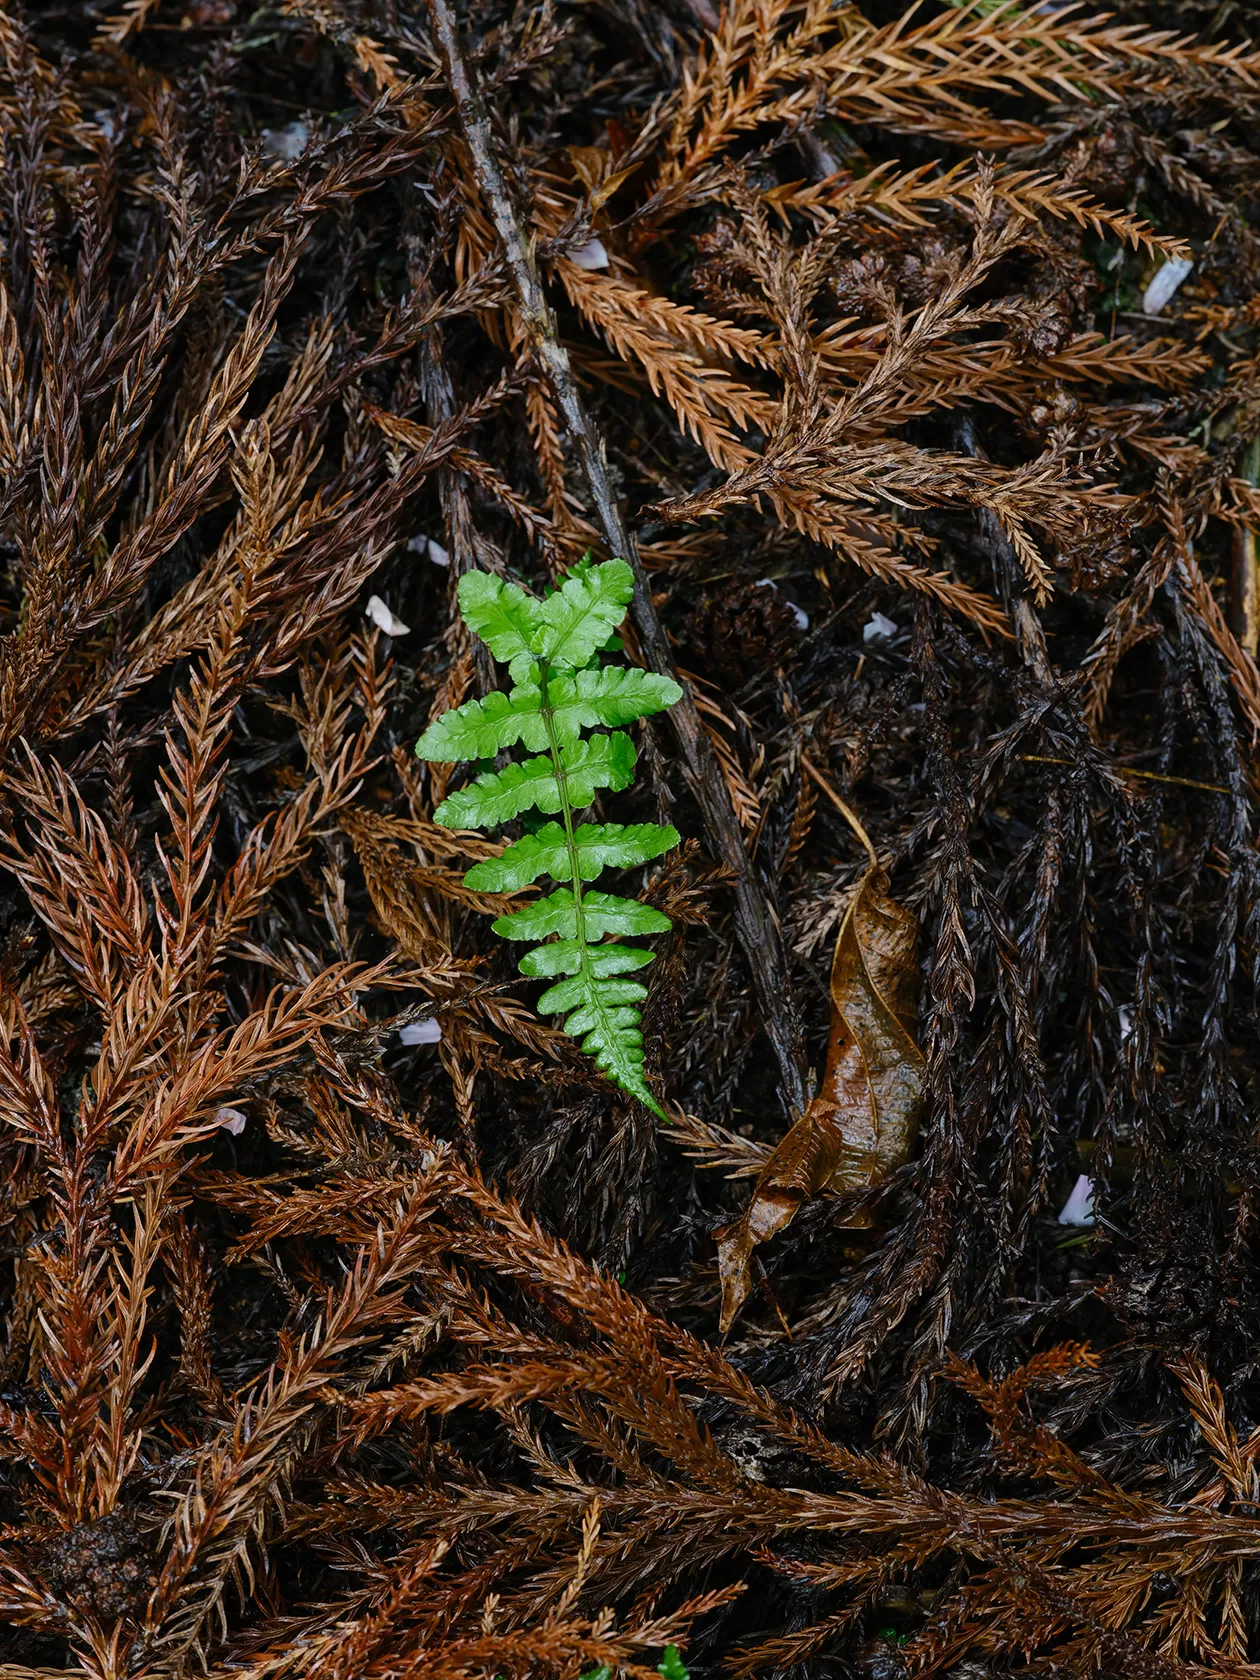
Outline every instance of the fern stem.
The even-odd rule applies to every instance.
[[[589,952],[584,915],[583,886],[579,854],[575,837],[572,809],[560,747],[554,728],[554,713],[550,699],[550,666],[544,657],[539,662],[539,677],[541,694],[540,711],[543,720],[561,804],[561,812],[569,859],[575,918],[575,933],[579,954],[580,972],[585,981],[590,1004],[598,1012],[607,1042],[612,1042],[614,1031],[590,968]]]
[[[545,658],[539,661],[541,697],[540,709],[561,802],[561,811],[570,866],[575,915],[575,934],[580,950],[583,975],[589,977],[580,862],[574,831],[566,774],[554,725],[554,713],[550,699],[550,666]]]
[[[585,919],[581,865],[574,829],[572,809],[560,745],[555,731],[553,710],[550,698],[550,665],[544,657],[539,659],[540,709],[561,804],[561,813],[569,861],[575,920],[574,931],[578,949],[580,974],[585,983],[587,1004],[599,1018],[601,1037],[607,1045],[616,1040],[618,1029],[610,1017],[597,980],[591,969]],[[662,1119],[668,1121],[666,1114],[640,1080],[637,1098]]]

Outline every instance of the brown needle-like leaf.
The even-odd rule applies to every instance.
[[[831,974],[831,1030],[823,1085],[802,1116],[788,1131],[762,1169],[745,1214],[719,1234],[719,1267],[723,1290],[721,1328],[727,1330],[750,1292],[749,1267],[753,1249],[786,1227],[804,1202],[823,1189],[849,1189],[875,1183],[907,1159],[915,1139],[923,1091],[923,1057],[913,1037],[919,979],[916,957],[919,928],[917,917],[887,896],[887,874],[874,862],[861,879],[840,925]]]

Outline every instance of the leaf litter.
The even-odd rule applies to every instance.
[[[720,1329],[727,1332],[751,1290],[750,1265],[754,1247],[773,1238],[793,1220],[802,1204],[820,1192],[855,1190],[877,1185],[908,1160],[915,1143],[924,1094],[925,1061],[915,1039],[919,986],[917,917],[888,897],[888,876],[874,858],[856,886],[841,920],[830,973],[830,1026],[823,1081],[805,1111],[777,1145],[759,1173],[749,1205],[738,1221],[717,1234],[722,1296]],[[870,1226],[871,1214],[856,1211],[852,1225]],[[864,830],[855,822],[860,839],[867,840]]]
[[[593,0],[592,5],[144,2],[4,9],[0,44],[0,1666],[17,1680],[396,1680],[1073,1675],[1244,1680],[1260,1660],[1257,1548],[1260,870],[1257,866],[1260,66],[1245,7],[1164,0],[1081,6]],[[643,683],[674,703],[620,717],[630,741],[573,829],[589,938],[643,941],[639,1077],[669,1122],[609,1081],[539,1002],[505,932],[564,943],[577,902],[536,890],[538,869],[573,865],[562,823],[522,807],[496,838],[436,820],[503,763],[413,756],[439,719],[494,715],[505,686],[456,607],[474,573],[563,603],[585,552],[629,569],[620,650],[558,685],[556,715],[580,732]]]

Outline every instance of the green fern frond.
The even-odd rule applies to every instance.
[[[539,1013],[564,1013],[566,1032],[581,1040],[582,1050],[594,1056],[597,1066],[625,1090],[655,1112],[665,1117],[646,1085],[643,1074],[644,1051],[638,1006],[648,993],[638,981],[597,977],[586,971],[549,988],[538,1001]]]
[[[464,883],[476,891],[517,892],[546,874],[557,880],[570,879],[571,858],[565,831],[558,823],[549,823],[506,848],[500,856],[477,864],[464,875]],[[679,834],[673,827],[645,823],[632,825],[608,824],[583,824],[574,831],[573,839],[582,882],[596,880],[606,867],[625,868],[643,864],[678,844]]]
[[[690,1680],[689,1670],[683,1661],[677,1644],[666,1645],[662,1660],[658,1665],[658,1672],[667,1680]]]
[[[427,728],[417,748],[419,756],[442,762],[459,762],[491,757],[519,743],[532,753],[546,751],[549,741],[542,689],[536,684],[522,684],[505,693],[499,690],[443,714]],[[606,667],[559,672],[548,681],[546,702],[551,714],[551,727],[562,746],[577,740],[582,730],[602,726],[615,728],[668,707],[680,692],[670,679],[634,667]]]
[[[542,941],[520,959],[520,971],[531,978],[563,977],[539,998],[539,1012],[565,1015],[567,1029],[608,1077],[663,1118],[663,1111],[645,1083],[640,1010],[647,988],[626,976],[650,964],[654,953],[635,946],[598,940],[666,932],[670,918],[632,900],[584,888],[607,868],[640,866],[678,843],[677,830],[658,824],[575,824],[574,816],[602,790],[621,791],[632,783],[637,749],[618,726],[664,710],[681,696],[672,679],[634,668],[600,666],[598,656],[619,646],[614,635],[633,593],[633,571],[621,560],[592,565],[587,557],[542,601],[492,574],[472,572],[461,578],[457,594],[465,622],[509,669],[514,687],[448,711],[431,724],[416,747],[418,756],[441,762],[483,761],[519,744],[535,756],[483,773],[440,803],[434,820],[452,828],[490,828],[531,811],[560,815],[469,870],[463,880],[477,891],[515,892],[546,875],[563,884],[540,902],[495,920],[495,931],[514,941]],[[582,734],[601,725],[614,733]]]
[[[541,606],[542,631],[535,651],[551,665],[582,669],[589,663],[625,617],[625,610],[633,596],[633,572],[625,561],[613,559],[597,567],[577,568]]]
[[[553,678],[548,685],[548,699],[553,711],[553,727],[561,742],[576,738],[582,729],[601,726],[616,727],[666,709],[679,697],[681,691],[671,679],[633,667],[606,667],[585,669]]]
[[[557,940],[537,947],[522,958],[519,965],[521,972],[535,978],[552,977],[560,973],[581,978],[584,966],[597,978],[636,970],[654,961],[654,953],[635,946],[617,944],[591,946],[575,938],[570,940]],[[561,1001],[554,1005],[555,1011],[577,1006]]]
[[[541,604],[518,587],[492,574],[473,571],[461,577],[458,589],[461,612],[467,626],[485,642],[496,660],[508,663],[514,682],[520,682],[534,658],[533,645],[537,638]]]
[[[577,808],[591,804],[598,790],[620,791],[632,783],[637,753],[629,735],[619,732],[610,736],[601,734],[562,746],[559,755],[559,770],[551,756],[532,758],[506,767],[502,772],[484,772],[471,785],[448,797],[435,811],[435,821],[445,826],[460,828],[490,828],[510,820],[533,808],[548,814],[561,811],[566,801]]]
[[[546,730],[541,717],[542,693],[538,686],[516,686],[508,693],[494,690],[482,700],[473,700],[444,713],[427,728],[416,748],[418,756],[441,762],[460,762],[490,757],[521,742],[529,751],[540,752],[547,744]]]
[[[583,895],[584,920],[588,938],[599,938],[607,934],[646,935],[668,931],[672,923],[662,913],[638,902],[593,890]],[[562,888],[520,911],[506,914],[491,924],[500,936],[513,940],[539,940],[552,933],[563,939],[576,938],[576,916],[574,896],[571,890]]]

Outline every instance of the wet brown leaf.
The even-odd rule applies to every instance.
[[[754,1248],[788,1226],[802,1203],[821,1191],[853,1189],[878,1182],[907,1159],[915,1141],[923,1091],[923,1057],[913,1037],[919,979],[917,961],[918,919],[887,896],[887,876],[875,865],[864,874],[840,924],[831,974],[831,1031],[823,1085],[800,1120],[792,1126],[763,1167],[745,1215],[719,1233],[719,1268],[723,1292],[721,1326],[726,1331],[750,1292],[749,1268]]]

